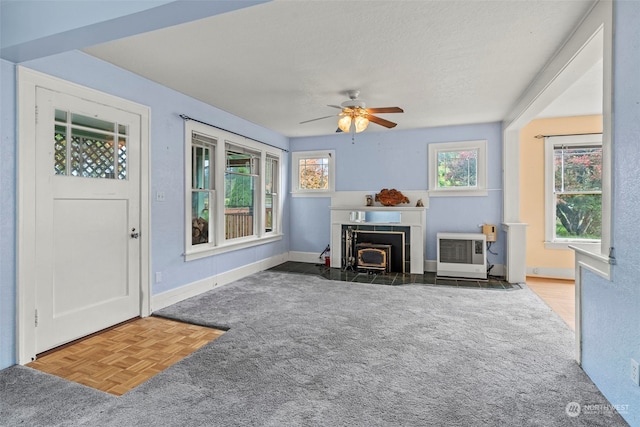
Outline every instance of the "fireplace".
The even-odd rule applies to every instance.
[[[410,270],[409,266],[410,262],[407,249],[408,241],[406,237],[410,231],[409,227],[398,226],[390,227],[382,227],[386,230],[376,230],[374,226],[362,225],[355,226],[343,226],[343,251],[345,257],[342,263],[343,268],[351,267],[355,270],[403,273]]]
[[[382,245],[361,243],[356,245],[356,266],[358,270],[371,271],[390,272],[391,245]]]
[[[423,207],[403,206],[388,207],[376,206],[354,206],[349,203],[360,199],[364,201],[367,193],[353,192],[338,192],[332,197],[331,216],[331,268],[347,268],[347,261],[351,260],[354,264],[357,254],[355,246],[347,254],[348,248],[345,243],[345,229],[349,228],[360,233],[358,243],[362,243],[391,245],[389,270],[414,274],[424,274],[425,266],[424,254],[426,239],[426,211],[428,203]],[[404,243],[397,243],[376,239],[399,233],[404,233]],[[428,201],[428,197],[421,193],[409,194],[410,199]],[[393,260],[399,258],[395,265]],[[372,235],[365,236],[365,232]]]

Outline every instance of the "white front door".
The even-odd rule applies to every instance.
[[[38,353],[140,315],[140,181],[141,116],[130,112],[37,86],[36,93],[37,109],[35,151],[35,292],[36,312],[35,349]]]

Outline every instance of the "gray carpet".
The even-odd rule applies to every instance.
[[[601,410],[569,417],[564,410],[570,402],[607,405],[607,401],[573,360],[573,332],[529,289],[503,291],[411,285],[397,287],[330,281],[317,277],[275,272],[262,272],[159,311],[155,314],[198,324],[229,328],[229,332],[120,398],[17,365],[0,372],[0,425],[178,426],[625,426],[624,420],[614,411]]]

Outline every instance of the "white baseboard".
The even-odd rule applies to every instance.
[[[560,279],[569,280],[575,280],[575,268],[557,268],[535,267],[526,267],[526,275],[528,276]]]
[[[208,291],[216,287],[222,286],[258,272],[263,271],[287,261],[288,259],[288,253],[284,253],[243,266],[239,268],[235,269],[202,279],[168,291],[152,296],[151,301],[151,312],[156,311]]]
[[[215,276],[212,276],[198,281],[152,296],[151,301],[151,311],[153,312],[174,304],[181,301],[208,291],[214,288],[216,283]]]
[[[324,264],[324,256],[321,258],[319,258],[319,253],[312,252],[308,252],[290,251],[289,254],[289,261],[309,263],[313,263],[315,264],[320,263]]]

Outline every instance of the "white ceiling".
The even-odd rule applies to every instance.
[[[238,116],[291,137],[332,134],[337,127],[334,118],[303,124],[298,122],[338,113],[329,104],[338,104],[347,99],[346,90],[357,89],[368,107],[400,106],[405,114],[380,114],[384,118],[398,123],[397,130],[448,125],[500,121],[593,5],[593,0],[411,1],[328,1],[281,0],[276,1],[122,39],[84,49],[88,53]],[[544,114],[565,115],[593,114],[593,106],[601,105],[601,89],[597,95],[597,69],[585,73],[581,88],[565,92],[568,102],[564,100]],[[367,132],[389,130],[371,123]]]

